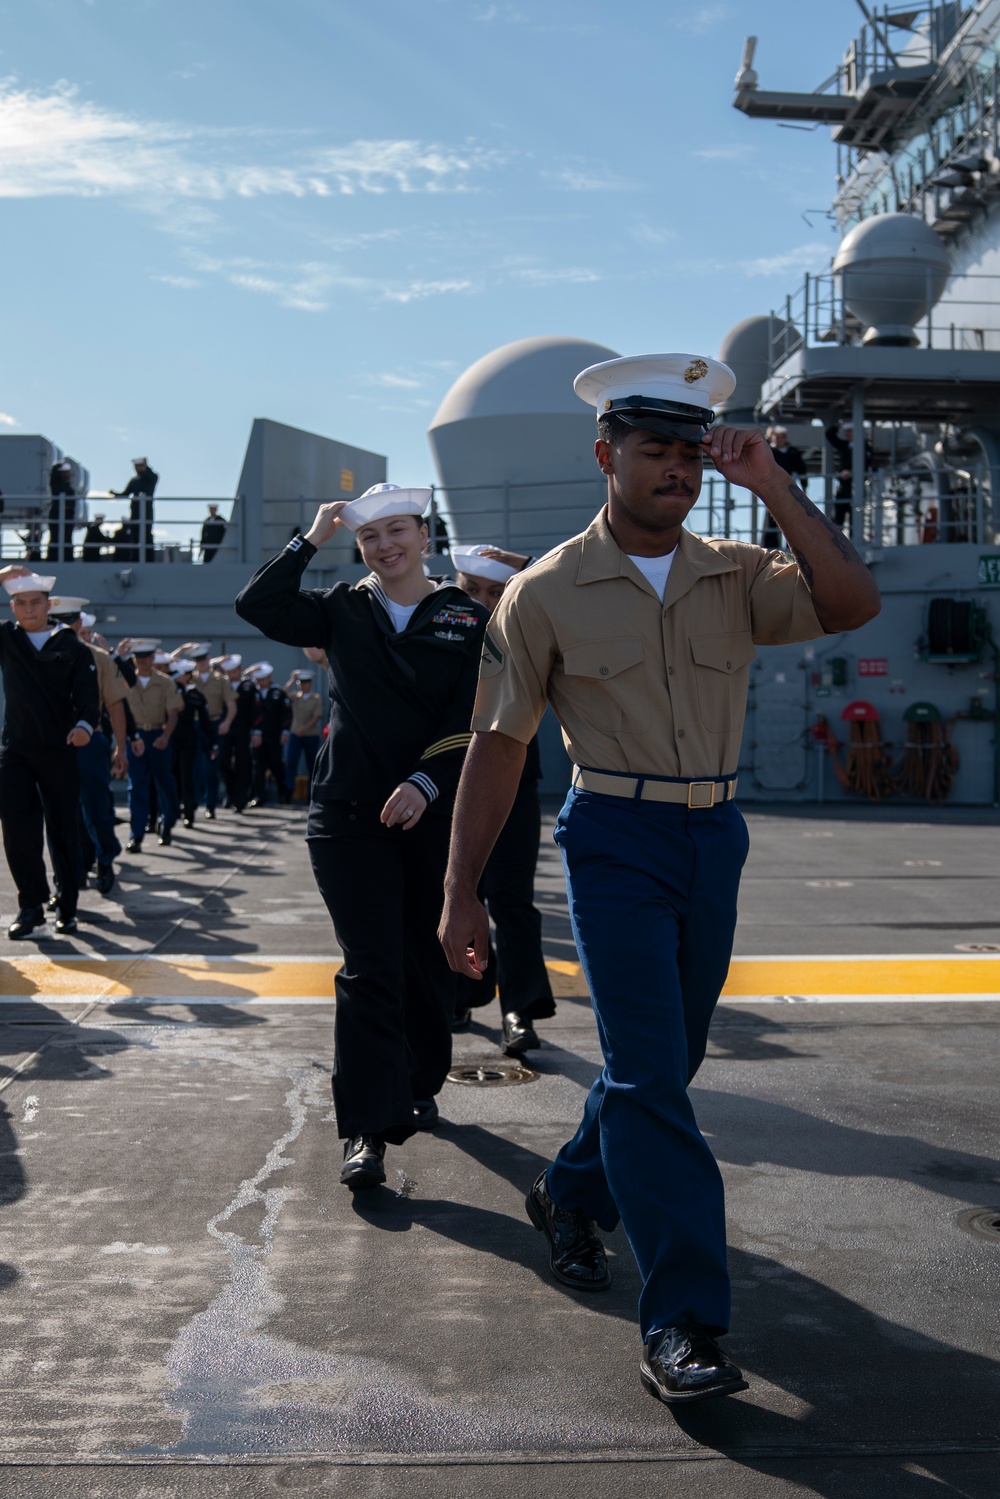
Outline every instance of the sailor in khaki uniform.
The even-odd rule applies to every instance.
[[[210,658],[210,644],[199,643],[186,653],[195,664],[193,683],[205,697],[213,731],[211,737],[197,728],[198,752],[195,763],[195,793],[197,802],[204,801],[207,819],[214,820],[220,797],[220,765],[218,757],[218,743],[227,737],[236,713],[236,701],[235,692],[227,676],[214,668]]]
[[[609,361],[580,373],[574,387],[598,412],[597,462],[608,481],[608,504],[589,527],[510,581],[489,626],[473,725],[475,732],[458,790],[441,938],[453,968],[474,977],[486,961],[488,927],[475,887],[516,791],[526,748],[549,701],[577,770],[554,834],[564,858],[574,935],[592,999],[606,1066],[589,1095],[580,1128],[528,1191],[527,1213],[549,1241],[551,1269],[562,1283],[593,1292],[611,1283],[598,1230],[623,1222],[643,1279],[638,1315],[645,1346],[639,1372],[649,1392],[669,1403],[695,1401],[747,1387],[714,1339],[728,1329],[730,1302],[722,1180],[712,1153],[697,1125],[687,1088],[705,1053],[709,1022],[728,970],[748,831],[733,799],[750,661],[757,645],[785,643],[858,627],[878,612],[878,592],[857,552],[777,465],[760,430],[712,426],[714,405],[733,392],[733,372],[714,361],[684,354]],[[789,542],[795,560],[747,543],[702,540],[682,528],[699,492],[705,454],[727,478],[758,493]]]
[[[149,816],[150,784],[155,785],[159,815],[159,843],[167,846],[171,841],[171,830],[179,814],[179,801],[171,761],[170,741],[182,703],[178,690],[171,678],[154,669],[154,658],[159,640],[136,640],[133,646],[137,682],[129,689],[129,702],[145,752],[137,754],[131,742],[128,747],[130,824],[131,835],[126,845],[126,852],[136,853],[140,851]]]
[[[112,764],[121,774],[125,769],[127,736],[124,702],[128,696],[128,684],[115,660],[108,651],[83,637],[87,619],[95,623],[94,616],[82,612],[89,600],[81,597],[52,596],[49,602],[49,619],[70,628],[87,646],[94,658],[99,692],[99,720],[91,739],[76,750],[80,782],[80,819],[82,826],[79,833],[81,887],[92,863],[96,861],[97,889],[107,895],[115,883],[114,859],[121,855],[121,845],[116,834],[114,807],[110,784]]]

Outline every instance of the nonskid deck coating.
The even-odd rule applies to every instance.
[[[19,1496],[268,1494],[288,1486],[356,1495],[545,1495],[662,1492],[668,1468],[689,1495],[903,1495],[952,1491],[984,1499],[995,1490],[1000,1392],[992,1335],[1000,1254],[957,1227],[961,1210],[1000,1201],[994,1074],[997,958],[953,951],[961,942],[995,939],[996,887],[984,868],[976,910],[941,889],[939,932],[924,924],[917,955],[899,941],[872,952],[843,943],[843,890],[788,892],[790,845],[817,824],[756,817],[744,919],[731,984],[767,993],[734,994],[720,1007],[695,1101],[727,1180],[735,1309],[731,1348],[752,1379],[748,1394],[679,1419],[645,1397],[636,1379],[635,1270],[621,1233],[612,1236],[616,1286],[606,1298],[571,1297],[548,1279],[541,1241],[523,1218],[523,1189],[573,1126],[600,1061],[588,1003],[571,952],[559,869],[547,847],[539,880],[552,971],[565,1000],[530,1060],[540,1079],[522,1088],[445,1088],[442,1129],[388,1154],[389,1186],[360,1204],[336,1185],[337,1141],[329,1100],[330,981],[337,950],[309,878],[297,820],[272,815],[228,842],[215,826],[126,871],[122,904],[75,943],[6,954],[0,1027],[9,1079],[0,1110],[8,1188],[0,1213],[0,1374],[5,1389],[0,1492]],[[457,1060],[496,1058],[499,1011],[489,1006],[456,1041]],[[934,830],[936,857],[968,865],[989,855],[980,830]],[[854,874],[874,883],[886,862],[886,839],[849,830]],[[874,930],[909,930],[886,876],[882,901],[865,891]],[[264,920],[280,868],[283,909],[308,913],[308,961],[301,929]],[[865,984],[863,1006],[835,998]]]

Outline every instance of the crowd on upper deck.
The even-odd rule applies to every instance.
[[[24,531],[17,533],[24,546],[25,562],[85,561],[152,562],[159,560],[154,540],[154,496],[159,477],[144,455],[132,460],[134,473],[121,491],[109,490],[112,498],[129,500],[128,513],[113,530],[105,530],[106,515],[95,511],[91,517],[87,497],[77,494],[73,463],[61,458],[51,465],[48,478],[50,500],[46,523],[40,516],[27,519]],[[202,563],[212,561],[224,539],[227,525],[216,504],[211,502],[200,529],[199,550]],[[80,545],[75,544],[74,533],[82,529],[84,534]],[[0,516],[5,510],[0,490]]]

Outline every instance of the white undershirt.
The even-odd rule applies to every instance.
[[[672,551],[662,556],[650,557],[626,554],[658,594],[661,604],[664,599],[667,581],[676,551],[676,546]]]
[[[144,691],[148,687],[151,677],[147,676],[138,676],[137,680]]]
[[[397,633],[404,631],[418,605],[405,606],[396,603],[386,596],[385,603],[392,619]]]
[[[47,628],[41,631],[25,632],[36,650],[40,650],[46,641],[56,632],[56,628]]]

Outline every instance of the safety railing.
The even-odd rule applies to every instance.
[[[242,500],[158,497],[127,499],[91,494],[85,497],[7,494],[0,499],[0,557],[5,562],[55,563],[61,561],[205,564],[217,555],[239,557],[238,541],[242,520]],[[221,537],[213,541],[209,505],[215,506],[223,526]],[[210,525],[203,545],[203,526]]]
[[[807,274],[801,286],[786,298],[784,307],[770,312],[768,335],[769,375],[800,349],[832,344],[849,345],[861,343],[866,325],[850,310],[849,301],[861,302],[866,291],[877,293],[880,324],[910,328],[922,348],[1000,353],[1000,274],[949,274],[942,294],[937,272],[929,268],[921,275],[908,269],[905,285],[893,293],[891,271],[875,268],[869,271],[850,266],[844,270]],[[845,298],[845,279],[849,289]]]

